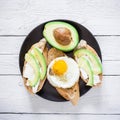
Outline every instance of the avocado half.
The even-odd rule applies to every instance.
[[[66,23],[67,22],[57,21],[51,21],[53,22],[49,22],[45,24],[43,32],[43,35],[46,39],[50,45],[62,51],[67,52],[73,50],[77,45],[79,41],[79,36],[77,31],[75,27],[70,24]],[[70,44],[66,45],[62,45],[58,43],[55,39],[53,32],[56,28],[57,29],[58,28],[66,28],[70,30],[71,34],[72,42],[71,40]]]

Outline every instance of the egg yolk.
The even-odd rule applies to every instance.
[[[57,60],[59,61],[55,61],[52,67],[52,70],[55,75],[63,75],[67,70],[67,65],[65,61],[63,60]]]

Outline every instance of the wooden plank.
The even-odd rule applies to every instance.
[[[99,36],[97,37],[96,38],[96,39],[98,42],[100,46],[102,54],[103,60],[120,60],[120,55],[119,57],[120,53],[120,44],[119,39],[120,41],[120,36],[100,36],[102,37]]]
[[[48,120],[48,118],[52,120],[62,120],[60,119],[69,120],[80,120],[78,119],[82,120],[86,120],[84,119],[91,120],[97,120],[95,119],[100,120],[102,119],[103,120],[108,120],[106,119],[113,120],[119,120],[120,118],[120,116],[118,115],[55,115],[57,114],[48,115],[36,114],[38,115],[34,114],[26,114],[28,115],[24,114],[14,114],[16,115],[12,114],[6,114],[8,115],[4,114],[1,114],[0,117],[0,119],[5,120],[15,120],[19,118],[19,120],[25,120],[29,119],[30,120],[35,120],[33,119],[38,120]]]
[[[96,40],[97,40],[100,46],[103,58],[103,60],[120,60],[120,41],[119,43],[120,36],[96,36]],[[21,46],[25,38],[26,37],[18,37],[14,36],[16,37],[0,37],[0,54],[19,54]]]
[[[120,35],[120,8],[120,4],[119,0],[109,0],[109,2],[104,1],[106,0],[94,1],[96,0],[90,1],[81,1],[77,0],[75,3],[73,0],[62,0],[58,1],[54,0],[44,2],[46,1],[35,0],[37,1],[29,0],[20,1],[18,0],[14,0],[8,1],[0,0],[0,35],[27,35],[33,28],[42,23],[49,20],[54,19],[68,19],[73,20],[82,24],[88,28],[95,35]]]
[[[0,37],[0,54],[19,54],[20,50],[21,47],[23,42],[24,42],[25,37]]]
[[[0,74],[20,74],[19,69],[19,60],[18,55],[0,55]]]
[[[3,75],[7,74],[5,75],[10,74],[20,74],[19,67],[19,62],[18,55],[0,55],[0,74],[5,74]],[[106,75],[120,75],[120,67],[117,66],[120,66],[120,61],[103,61],[103,74]]]
[[[71,114],[69,113],[76,114],[120,114],[120,107],[119,100],[120,102],[119,90],[120,80],[120,76],[104,76],[102,86],[97,88],[93,88],[83,96],[81,97],[77,106],[73,106],[70,102],[54,102],[46,100],[36,95],[32,95],[28,93],[23,84],[23,81],[21,77],[19,76],[0,76],[0,83],[1,81],[0,88],[0,112],[5,113],[3,112],[12,113],[42,113],[46,114],[53,113],[57,113],[64,114],[62,113]]]

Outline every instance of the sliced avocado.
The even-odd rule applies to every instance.
[[[47,68],[46,62],[45,58],[39,49],[40,48],[33,48],[35,55],[36,59],[40,62],[39,63],[41,70],[40,72],[41,76],[41,80],[43,80],[46,74]]]
[[[93,86],[94,78],[92,69],[90,64],[88,60],[84,57],[80,57],[78,60],[79,69],[80,68],[81,68],[88,74],[89,78],[89,79],[87,83],[88,86]]]
[[[102,73],[102,65],[100,60],[99,57],[89,50],[85,49],[86,48],[82,48],[78,50],[77,49],[74,53],[74,56],[78,58],[82,56],[87,56],[88,58],[91,62],[91,64],[93,68],[94,74],[97,75]]]
[[[67,52],[73,50],[77,45],[79,41],[79,36],[77,31],[75,27],[70,24],[66,23],[67,22],[57,21],[52,21],[54,22],[49,22],[46,24],[45,25],[43,32],[43,34],[46,39],[50,45],[56,48],[65,52]],[[65,45],[63,45],[64,43],[64,37],[67,38],[65,37],[69,38],[68,37],[67,35],[63,35],[62,41],[63,39],[63,44],[61,44],[57,42],[55,37],[54,34],[54,30],[58,29],[56,28],[61,28],[59,29],[63,28],[67,29],[67,32],[64,33],[68,33],[70,31],[71,36],[70,39],[71,37],[71,42],[69,44]],[[64,31],[60,30],[62,34],[62,32]]]
[[[27,62],[31,65],[34,70],[35,74],[35,76],[33,80],[29,80],[30,86],[35,86],[40,79],[40,74],[39,70],[40,72],[40,67],[38,62],[36,60],[35,56],[30,53],[26,53],[25,58],[26,62]]]

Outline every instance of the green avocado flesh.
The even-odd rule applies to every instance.
[[[79,36],[77,31],[75,27],[72,26],[72,25],[65,22],[57,21],[52,21],[54,22],[49,22],[46,24],[45,24],[43,32],[43,34],[46,39],[50,45],[62,51],[67,52],[73,50],[77,45],[79,41]],[[57,42],[56,42],[55,38],[53,34],[53,32],[56,28],[60,28],[61,27],[66,28],[70,30],[72,39],[73,40],[69,43],[71,44],[66,45],[62,45]]]
[[[33,80],[29,80],[30,86],[35,86],[40,79],[40,74],[39,70],[40,72],[40,67],[38,62],[36,60],[35,56],[30,53],[27,53],[25,56],[25,58],[26,62],[27,62],[31,65],[34,70],[35,74],[35,76]]]
[[[88,86],[93,86],[94,82],[93,84],[94,80],[94,76],[92,75],[94,75],[90,64],[88,60],[84,57],[80,57],[78,60],[79,69],[80,67],[82,69],[88,74],[89,78],[89,79],[87,83]]]
[[[35,55],[39,62],[41,70],[41,80],[43,80],[46,74],[47,69],[46,62],[45,58],[38,48],[34,48],[33,50],[34,50]]]
[[[77,49],[74,53],[74,56],[78,58],[82,56],[87,56],[90,61],[91,65],[93,69],[94,74],[97,75],[102,73],[102,65],[100,60],[99,57],[89,50],[85,49],[86,48],[82,48],[78,50]]]
[[[46,74],[47,68],[46,61],[43,55],[39,49],[40,48],[33,48],[32,52],[28,52],[25,56],[25,59],[32,67],[34,69],[35,75],[34,79],[29,81],[30,85],[30,86],[34,86],[39,82],[37,81],[43,80]]]

